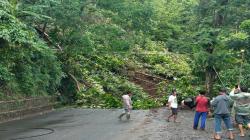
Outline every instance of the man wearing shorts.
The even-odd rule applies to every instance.
[[[122,98],[123,103],[124,111],[119,117],[120,121],[125,114],[128,121],[130,118],[130,113],[132,109],[132,100],[131,102],[132,93],[130,92],[128,92],[128,94],[123,95]]]
[[[235,112],[235,118],[236,122],[238,125],[240,132],[240,136],[243,137],[245,136],[245,131],[244,133],[243,125],[245,125],[250,129],[250,97],[250,93],[247,93],[247,90],[249,90],[245,87],[241,87],[241,92],[237,94],[232,95],[231,97],[235,102],[234,110]]]
[[[169,119],[173,117],[174,118],[174,122],[178,122],[175,120],[177,119],[178,105],[177,99],[176,95],[177,95],[175,88],[172,92],[172,95],[170,95],[168,101],[168,106],[170,110],[171,108],[172,113],[167,119],[168,122],[171,120]]]

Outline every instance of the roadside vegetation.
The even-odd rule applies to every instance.
[[[250,87],[250,52],[250,1],[242,0],[184,0],[180,1],[172,0],[41,0],[0,0],[0,100],[7,100],[41,96],[57,96],[63,104],[73,104],[84,107],[101,108],[116,108],[121,107],[121,95],[129,91],[133,93],[134,109],[144,109],[162,106],[166,102],[166,98],[173,87],[181,94],[179,99],[196,95],[197,91],[202,88],[207,90],[209,96],[213,96],[219,87],[231,87],[238,83]],[[155,84],[156,91],[153,95],[145,90],[143,86],[134,82],[129,73],[138,71],[156,77],[163,79]]]

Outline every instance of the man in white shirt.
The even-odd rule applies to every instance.
[[[126,117],[128,121],[130,118],[130,113],[132,109],[132,100],[131,102],[132,93],[130,92],[128,92],[128,94],[123,95],[122,98],[123,103],[124,111],[119,117],[120,121],[125,114],[126,114]]]
[[[175,88],[172,92],[172,95],[170,95],[168,101],[168,106],[170,110],[171,108],[172,113],[167,119],[168,122],[171,120],[169,119],[173,117],[174,118],[174,122],[178,122],[175,120],[177,119],[178,105],[176,94],[177,94]]]

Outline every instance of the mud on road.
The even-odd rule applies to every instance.
[[[189,110],[181,110],[179,111],[177,120],[181,122],[177,123],[172,122],[174,121],[168,122],[166,120],[167,116],[170,115],[170,111],[166,109],[160,108],[162,109],[154,109],[149,111],[149,112],[145,117],[143,122],[135,128],[129,131],[131,132],[129,139],[136,140],[211,140],[213,139],[214,119],[212,118],[208,118],[206,125],[206,129],[205,131],[199,130],[193,130],[193,121],[194,113],[196,112]],[[235,136],[235,140],[250,140],[250,134],[248,134],[248,137],[244,137],[244,138],[238,136],[238,134],[237,127],[234,132]],[[227,139],[227,134],[225,130],[226,130],[224,125],[223,123],[222,127],[224,130],[222,134],[222,140]]]
[[[146,115],[144,120],[142,124],[141,124],[136,128],[130,131],[133,140],[211,140],[212,138],[213,129],[212,128],[213,124],[212,120],[208,120],[207,127],[206,131],[195,130],[194,131],[192,127],[193,119],[194,112],[189,110],[183,110],[178,113],[178,117],[177,120],[181,122],[175,123],[173,121],[167,122],[166,119],[169,114],[170,116],[170,111],[165,109],[153,109],[155,110],[150,110],[150,112]]]

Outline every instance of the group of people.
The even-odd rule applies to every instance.
[[[190,98],[188,101],[182,101],[182,105],[185,105],[191,108],[195,107],[195,112],[193,125],[193,129],[197,131],[199,121],[201,117],[200,129],[205,130],[207,115],[211,114],[211,110],[213,110],[214,118],[214,139],[218,140],[221,139],[221,122],[223,121],[228,131],[229,139],[234,139],[234,136],[232,132],[233,128],[232,117],[234,117],[235,121],[238,125],[240,132],[239,136],[244,137],[245,133],[243,127],[243,125],[247,126],[250,130],[250,93],[247,93],[247,88],[241,87],[236,86],[228,96],[226,89],[219,89],[219,95],[215,97],[211,102],[208,97],[205,96],[206,92],[204,91],[200,91],[198,96],[194,100]],[[169,121],[173,116],[174,122],[176,122],[178,105],[177,102],[177,96],[176,90],[173,90],[172,95],[169,96],[168,102],[168,106],[172,111],[172,115],[168,116],[167,121]]]
[[[200,130],[205,130],[207,117],[212,111],[214,116],[214,139],[218,140],[221,139],[221,135],[220,135],[222,131],[221,126],[222,121],[223,121],[228,131],[228,135],[229,139],[234,139],[233,130],[233,121],[232,117],[235,118],[235,121],[238,125],[240,132],[239,136],[245,137],[245,133],[243,127],[244,125],[250,129],[250,94],[248,92],[246,87],[241,87],[236,86],[230,93],[228,96],[227,90],[223,88],[219,90],[219,95],[214,98],[210,101],[208,97],[206,97],[206,91],[199,91],[199,95],[195,98],[191,98],[188,100],[182,102],[182,105],[185,105],[191,108],[195,108],[195,112],[193,125],[193,129],[196,130],[198,129],[199,120],[201,119]],[[178,122],[177,120],[178,108],[177,93],[175,89],[174,89],[168,99],[168,106],[172,113],[171,115],[167,117],[168,123],[172,117],[174,122]],[[130,113],[132,109],[132,103],[131,98],[132,94],[133,93],[129,92],[122,96],[124,111],[119,117],[120,120],[125,114],[128,120],[130,117]]]

